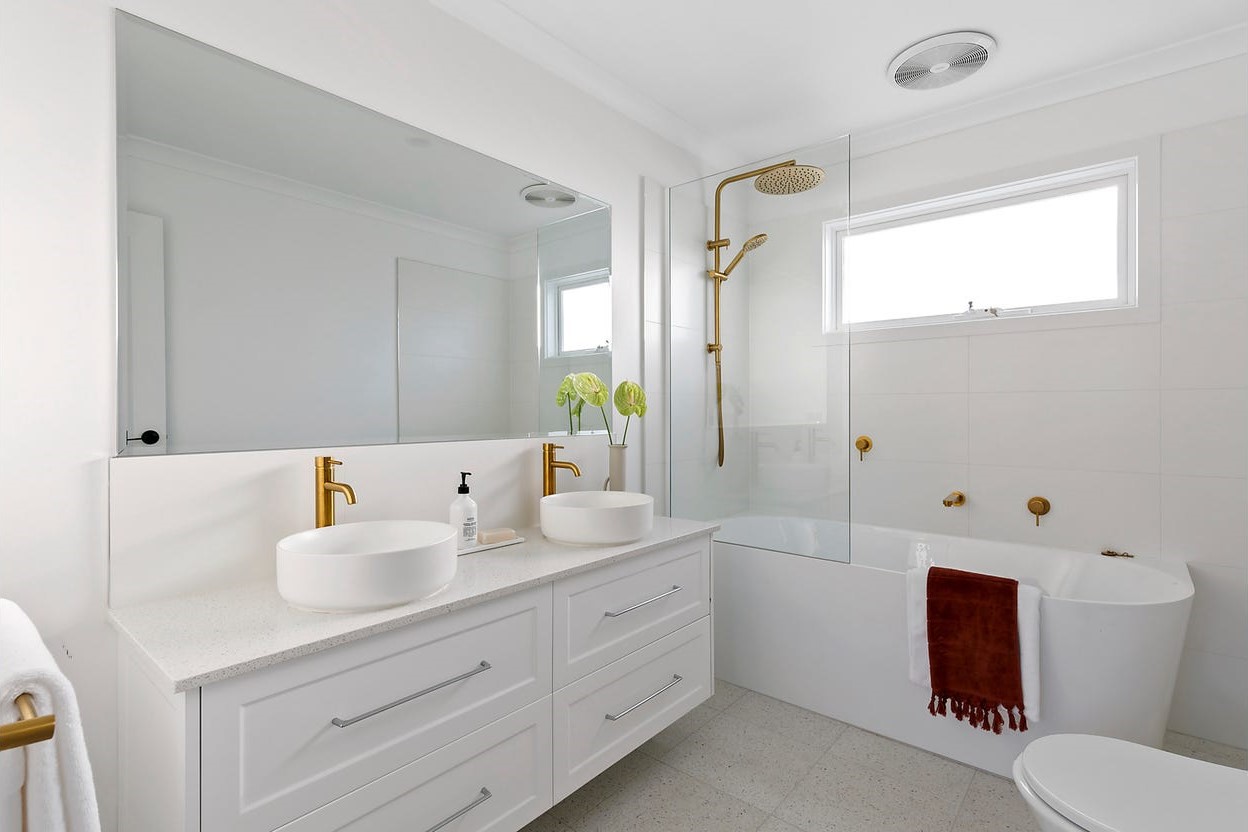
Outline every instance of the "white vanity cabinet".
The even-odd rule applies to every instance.
[[[503,591],[406,625],[242,672],[177,693],[162,689],[170,677],[129,629],[123,613],[114,617],[133,640],[122,652],[120,736],[121,827],[129,832],[268,832],[272,830],[433,830],[514,832],[712,695],[710,536],[706,531],[639,548],[636,555],[610,549],[602,564],[584,563],[517,591]]]

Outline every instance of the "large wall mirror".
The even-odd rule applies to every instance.
[[[594,371],[610,384],[610,208],[605,203],[124,13],[117,14],[119,261],[119,448],[121,453],[180,453],[507,437],[567,431],[567,413],[554,403],[559,383],[568,372]]]

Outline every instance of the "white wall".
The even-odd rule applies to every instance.
[[[0,491],[0,592],[26,607],[79,692],[107,830],[115,826],[115,638],[105,619],[108,462],[114,445],[116,200],[111,3],[100,0],[3,0],[0,15],[0,269]],[[262,4],[238,0],[123,0],[125,10],[495,157],[597,195],[613,205],[612,263],[615,280],[614,374],[625,376],[640,373],[642,318],[640,274],[642,175],[670,184],[699,174],[695,160],[617,113],[420,1],[372,0],[344,4],[322,0],[276,0]]]

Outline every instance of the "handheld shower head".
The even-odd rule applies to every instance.
[[[754,183],[757,191],[770,195],[789,195],[803,192],[814,188],[821,184],[824,178],[824,172],[821,168],[810,165],[794,165],[781,166],[757,176]]]
[[[751,237],[744,244],[741,249],[723,272],[725,278],[729,275],[744,257],[748,253],[760,247],[768,241],[768,236],[765,232]]]

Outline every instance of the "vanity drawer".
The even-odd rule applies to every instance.
[[[709,614],[710,598],[710,536],[678,544],[646,555],[556,582],[554,592],[554,685],[557,689]]]
[[[554,693],[554,798],[557,803],[711,696],[710,618],[702,619]]]
[[[549,696],[442,749],[405,766],[280,828],[280,832],[325,832],[347,830],[354,832],[388,832],[401,829],[416,832],[438,829],[459,832],[514,832],[551,807],[551,705]]]
[[[202,830],[270,830],[328,803],[550,693],[551,588],[541,587],[202,688]]]

